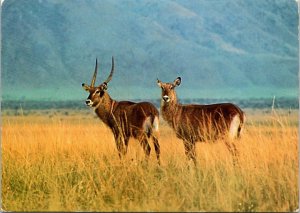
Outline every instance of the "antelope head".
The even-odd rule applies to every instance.
[[[99,103],[103,97],[108,87],[108,84],[112,78],[114,70],[114,59],[112,56],[112,66],[111,71],[108,77],[103,83],[98,86],[94,87],[95,83],[97,74],[98,65],[97,60],[96,58],[96,63],[93,77],[92,78],[91,85],[88,85],[83,83],[82,86],[86,91],[90,93],[88,97],[85,102],[87,106],[94,107],[96,107]]]
[[[158,85],[162,90],[162,95],[161,95],[163,103],[167,103],[175,101],[177,101],[176,93],[175,88],[175,87],[179,86],[181,82],[181,78],[179,77],[177,77],[174,81],[173,83],[164,83],[157,79],[157,83]]]

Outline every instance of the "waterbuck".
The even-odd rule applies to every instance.
[[[86,105],[90,107],[94,108],[96,115],[112,130],[120,159],[121,156],[126,154],[129,140],[132,137],[138,140],[142,146],[146,155],[146,160],[149,157],[151,149],[148,141],[151,137],[153,141],[158,163],[160,163],[160,148],[158,140],[159,122],[159,112],[153,104],[146,102],[135,103],[130,101],[119,101],[113,100],[107,92],[108,84],[112,78],[114,71],[114,59],[112,56],[112,66],[111,71],[107,79],[103,83],[98,86],[94,86],[96,78],[98,64],[96,58],[96,63],[94,73],[92,78],[91,85],[82,84],[82,87],[90,93],[86,101]]]
[[[182,139],[184,144],[185,152],[188,158],[193,160],[196,165],[196,161],[195,142],[200,141],[206,141],[211,140],[224,139],[226,146],[235,157],[237,153],[236,146],[232,143],[232,139],[240,136],[245,119],[245,113],[238,107],[231,103],[222,103],[207,105],[199,105],[193,104],[183,105],[178,102],[175,88],[181,84],[181,78],[177,77],[173,83],[164,83],[157,79],[158,86],[162,89],[161,98],[161,109],[160,107],[161,114],[164,119],[174,130],[178,138]]]

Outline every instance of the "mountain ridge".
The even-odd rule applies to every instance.
[[[6,0],[2,6],[2,95],[4,99],[16,99],[23,97],[34,99],[80,98],[86,96],[80,85],[84,82],[90,83],[96,56],[100,63],[97,84],[108,75],[111,64],[111,55],[115,57],[116,71],[108,89],[116,98],[140,98],[146,94],[153,98],[159,97],[160,93],[156,85],[156,78],[166,81],[172,81],[178,76],[182,77],[184,83],[179,90],[184,97],[214,96],[243,97],[298,96],[298,21],[297,4],[293,1],[280,0],[252,1],[227,0],[223,1],[151,1],[147,0],[139,1],[120,0],[104,1],[90,0],[64,1],[32,0],[24,1]]]

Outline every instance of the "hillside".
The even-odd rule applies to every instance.
[[[30,99],[45,100],[84,99],[87,95],[81,88],[81,82],[89,83],[94,69],[95,58],[98,57],[101,64],[97,80],[98,84],[108,75],[111,64],[111,56],[115,56],[115,74],[109,86],[109,90],[113,96],[119,99],[132,98],[159,98],[160,91],[156,84],[156,78],[165,81],[173,81],[177,76],[181,76],[183,80],[178,92],[181,97],[200,98],[237,98],[284,96],[298,96],[298,15],[296,2],[289,0],[254,0],[250,1],[230,0],[155,1],[151,0],[85,0],[28,0],[24,1],[12,0],[5,0],[2,6],[2,58],[1,63],[2,73],[2,95],[4,99]]]

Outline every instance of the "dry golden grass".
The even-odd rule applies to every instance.
[[[153,144],[149,163],[144,162],[144,154],[137,141],[131,140],[129,144],[129,152],[123,161],[119,159],[111,132],[90,112],[57,113],[49,115],[39,114],[23,116],[2,116],[2,209],[12,211],[292,211],[298,208],[299,204],[298,179],[298,111],[278,111],[274,113],[259,111],[248,110],[246,127],[241,140],[236,142],[240,154],[238,166],[233,165],[231,155],[222,142],[214,143],[197,143],[197,150],[198,168],[194,167],[192,162],[187,161],[184,154],[183,143],[177,139],[173,131],[162,122],[160,129],[161,161],[162,165],[158,166],[156,162]]]

